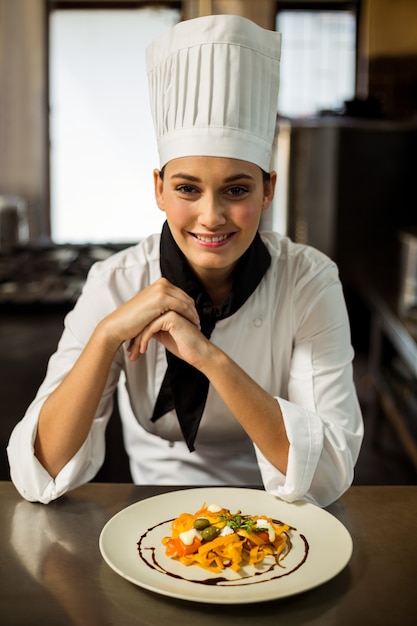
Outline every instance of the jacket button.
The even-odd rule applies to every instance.
[[[253,321],[253,325],[256,327],[261,327],[263,324],[263,320],[260,318],[255,318]]]

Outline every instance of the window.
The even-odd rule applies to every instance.
[[[277,15],[276,28],[282,35],[281,74],[279,100],[279,114],[289,117],[310,116],[324,110],[334,110],[342,107],[344,101],[353,98],[355,91],[356,42],[356,16],[354,10],[288,10],[279,11]]]
[[[160,229],[165,216],[157,208],[154,197],[152,171],[159,163],[149,101],[145,62],[145,47],[157,36],[167,31],[180,20],[180,11],[172,8],[149,7],[137,9],[58,9],[51,11],[49,32],[50,44],[49,60],[50,70],[50,150],[51,236],[55,243],[134,242]]]

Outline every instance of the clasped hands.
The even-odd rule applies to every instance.
[[[154,338],[173,354],[199,369],[199,365],[209,347],[212,345],[200,331],[200,321],[193,299],[182,290],[174,285],[164,278],[160,278],[114,311],[103,321],[108,332],[117,347],[128,341],[127,350],[129,354],[129,360],[134,361],[146,352],[150,340]]]

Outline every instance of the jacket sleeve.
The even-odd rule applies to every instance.
[[[290,502],[302,498],[324,507],[336,500],[351,484],[363,437],[363,420],[354,384],[352,363],[354,354],[351,344],[349,322],[342,290],[336,268],[333,263],[327,263],[316,275],[298,281],[292,311],[294,330],[294,338],[288,382],[287,398],[277,398],[281,408],[290,444],[287,472],[285,476],[270,464],[256,448],[258,461],[266,490]]]
[[[11,478],[18,491],[26,500],[47,503],[55,499],[67,491],[91,480],[102,465],[105,454],[105,429],[112,412],[114,391],[119,377],[120,365],[116,356],[112,366],[105,390],[88,436],[82,446],[74,456],[53,479],[36,458],[34,451],[34,442],[36,437],[39,413],[46,399],[59,384],[72,367],[83,349],[97,323],[112,306],[110,302],[106,303],[105,291],[102,282],[99,278],[88,279],[81,296],[73,310],[66,317],[64,331],[55,353],[50,358],[45,378],[22,420],[18,422],[11,434],[7,450]]]

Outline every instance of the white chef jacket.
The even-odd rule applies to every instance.
[[[138,484],[263,486],[269,492],[287,501],[302,499],[324,506],[335,500],[350,486],[363,435],[363,424],[352,376],[353,349],[351,345],[349,323],[337,268],[325,255],[310,247],[297,244],[276,233],[262,233],[262,238],[271,255],[271,265],[257,288],[241,308],[231,316],[216,323],[211,339],[279,402],[290,444],[287,474],[283,474],[268,462],[211,386],[195,443],[196,450],[190,453],[182,437],[175,411],[169,412],[154,423],[150,420],[167,365],[165,349],[157,340],[151,341],[146,353],[135,362],[128,361],[127,344],[119,349],[114,359],[104,392],[87,439],[76,454],[53,480],[33,454],[39,412],[43,403],[72,367],[100,320],[161,276],[159,260],[160,235],[155,235],[92,266],[79,301],[66,317],[64,331],[56,352],[50,359],[45,379],[23,419],[15,426],[9,441],[8,452],[12,481],[25,499],[46,503],[93,478],[103,463],[105,452],[105,429],[112,412],[114,392],[118,387],[123,434],[133,480]]]

